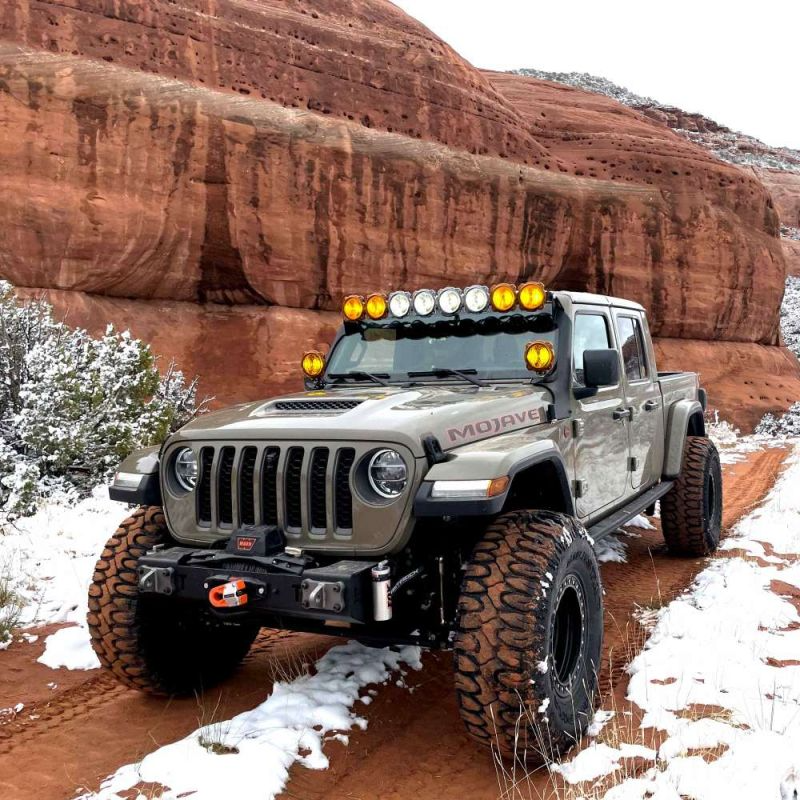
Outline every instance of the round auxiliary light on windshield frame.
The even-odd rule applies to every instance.
[[[464,293],[464,301],[466,309],[472,313],[480,313],[484,311],[488,308],[490,301],[490,295],[489,290],[486,286],[476,285],[467,288]]]
[[[365,302],[363,297],[356,295],[351,295],[346,297],[343,304],[343,313],[346,319],[353,321],[358,321],[364,316],[365,310]]]
[[[454,315],[461,309],[463,301],[461,293],[458,289],[452,287],[448,287],[439,292],[437,300],[440,310],[445,314],[450,315]]]
[[[304,374],[310,378],[317,378],[322,374],[325,368],[325,358],[322,353],[315,351],[304,353],[301,364]]]
[[[493,308],[497,311],[502,312],[510,311],[516,303],[517,299],[516,289],[512,284],[506,283],[501,283],[492,288],[491,293],[491,300]]]
[[[525,310],[534,311],[543,307],[547,298],[546,290],[543,284],[539,282],[528,282],[518,288],[519,305]]]
[[[413,297],[413,303],[414,311],[420,316],[429,316],[435,310],[436,302],[436,295],[430,290],[418,290]]]
[[[555,362],[555,353],[552,344],[546,341],[538,340],[527,344],[525,348],[525,362],[528,369],[539,374],[545,374],[551,370]]]
[[[389,298],[389,309],[392,316],[396,318],[404,318],[410,313],[412,306],[412,297],[410,293],[406,292],[393,292]]]
[[[367,297],[366,304],[366,311],[368,316],[374,320],[379,320],[384,318],[388,312],[388,302],[386,296],[381,294],[375,293]]]

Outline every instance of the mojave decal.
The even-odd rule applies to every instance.
[[[542,407],[534,408],[468,423],[462,426],[457,426],[447,429],[446,433],[449,444],[464,443],[488,436],[502,433],[511,430],[538,424],[545,422],[547,418],[546,412]]]

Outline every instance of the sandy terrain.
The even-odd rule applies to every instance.
[[[234,680],[202,699],[167,702],[147,698],[120,687],[101,671],[82,672],[54,671],[35,662],[43,649],[43,636],[34,644],[14,644],[3,655],[3,671],[0,677],[0,709],[24,703],[23,712],[0,719],[0,794],[15,800],[62,800],[98,786],[100,780],[124,763],[135,762],[157,746],[186,735],[200,724],[226,719],[261,702],[270,692],[273,680],[293,676],[299,663],[313,659],[337,640],[315,636],[264,632]],[[325,747],[331,761],[330,770],[319,772],[294,767],[285,798],[417,798],[490,798],[498,796],[498,782],[491,756],[468,740],[459,720],[453,695],[450,653],[426,654],[424,671],[407,676],[414,693],[391,685],[381,688],[374,703],[364,713],[369,721],[368,731],[351,734],[349,748],[334,742]],[[606,629],[602,703],[622,706],[625,690],[624,667],[643,640],[643,632],[632,616],[635,606],[655,606],[679,593],[702,567],[703,560],[680,560],[667,556],[658,531],[641,531],[641,538],[628,540],[628,562],[604,564],[602,569],[606,590]],[[725,468],[725,527],[730,527],[761,500],[772,485],[786,454],[782,449],[752,452],[746,460]],[[525,788],[526,796],[549,795],[551,777],[541,772]]]

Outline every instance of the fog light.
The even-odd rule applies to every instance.
[[[485,311],[489,305],[490,297],[488,287],[478,285],[467,288],[464,294],[464,300],[467,310],[472,313],[479,313]]]
[[[304,354],[301,364],[302,368],[306,376],[310,378],[315,378],[320,376],[324,370],[325,366],[325,357],[319,352],[313,351]]]
[[[549,342],[543,341],[534,341],[526,345],[525,352],[525,360],[527,368],[538,373],[545,373],[549,371],[555,362],[555,355],[553,347]]]
[[[343,307],[343,313],[346,318],[351,321],[358,321],[363,317],[365,310],[365,303],[362,297],[355,295],[351,295],[344,300]]]
[[[413,304],[415,312],[421,316],[428,316],[434,311],[436,303],[436,298],[433,292],[429,290],[421,290],[416,292],[413,298]]]
[[[406,292],[395,292],[389,296],[389,308],[392,315],[397,318],[404,318],[409,314],[412,306],[412,299],[410,293]]]
[[[546,301],[546,291],[544,285],[538,282],[530,282],[522,285],[518,290],[518,294],[520,306],[526,310],[537,310],[543,307]]]
[[[383,318],[386,316],[388,309],[388,304],[387,299],[384,295],[378,294],[371,294],[366,301],[366,310],[368,315],[371,319],[378,320]]]
[[[491,301],[494,309],[501,312],[507,312],[513,308],[517,299],[516,290],[514,286],[508,283],[504,283],[493,287],[491,294]]]
[[[449,287],[441,290],[438,296],[438,304],[440,309],[444,314],[453,315],[459,311],[462,305],[462,295],[457,289]]]

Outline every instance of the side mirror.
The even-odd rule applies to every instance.
[[[586,388],[595,390],[599,388],[618,384],[620,373],[618,352],[614,349],[586,350],[583,355],[583,383]]]

